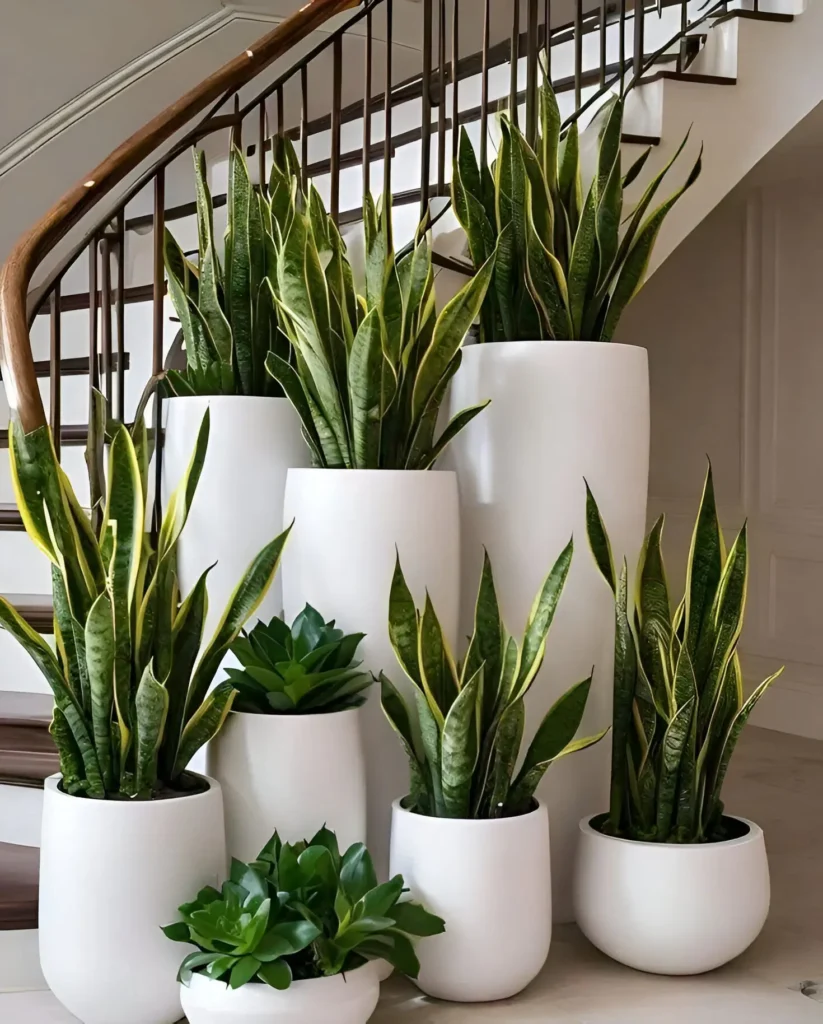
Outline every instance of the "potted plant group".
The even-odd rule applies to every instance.
[[[280,207],[274,295],[283,330],[293,345],[294,366],[273,353],[266,363],[298,410],[316,467],[288,472],[283,515],[298,522],[283,568],[284,613],[290,619],[309,601],[323,608],[334,608],[341,629],[364,631],[363,661],[375,675],[393,660],[385,619],[396,549],[413,569],[410,584],[417,593],[427,585],[441,607],[447,637],[457,640],[459,598],[459,503],[455,473],[432,470],[446,446],[484,406],[483,402],[461,411],[438,434],[438,419],[450,381],[460,365],[462,343],[483,302],[495,257],[437,315],[430,238],[424,222],[408,254],[393,252],[390,201],[378,212],[368,197],[365,209],[366,295],[356,295],[352,272],[337,229],[313,187],[307,204],[302,205],[295,187],[284,180],[271,205]],[[366,713],[369,763],[375,767],[369,779],[369,841],[381,875],[387,867],[388,808],[403,786],[403,765],[375,702]]]
[[[476,604],[474,630],[461,665],[456,665],[430,599],[419,613],[398,561],[391,590],[389,628],[397,656],[413,691],[413,705],[382,675],[382,709],[401,740],[411,766],[410,795],[394,802],[391,841],[391,871],[404,875],[412,894],[448,921],[448,931],[423,947],[418,985],[428,995],[463,1002],[489,1001],[513,997],[536,977],[548,956],[552,929],[549,818],[545,804],[535,799],[535,790],[550,764],[567,755],[597,743],[606,733],[575,740],[591,687],[591,675],[564,694],[542,719],[518,769],[526,715],[524,701],[540,669],[550,627],[573,559],[570,541],[547,576],[533,604],[521,644],[506,632],[500,613],[490,561],[486,556]]]
[[[360,667],[356,654],[364,634],[346,634],[308,604],[290,627],[279,617],[267,624],[259,623],[230,647],[242,667],[227,669],[228,679],[238,692],[232,711],[219,737],[209,746],[208,773],[220,782],[224,796],[228,854],[242,860],[251,860],[270,835],[276,821],[281,838],[293,843],[324,823],[335,832],[344,848],[366,839],[366,771],[359,712],[374,678]]]
[[[457,470],[461,497],[463,633],[471,627],[468,618],[483,545],[502,569],[498,580],[502,612],[516,622],[526,615],[542,569],[569,533],[583,536],[584,475],[596,489],[612,529],[616,549],[634,564],[645,534],[650,432],[647,350],[611,341],[621,315],[641,284],[656,237],[669,210],[700,174],[700,159],[682,186],[658,206],[653,200],[682,149],[650,182],[631,209],[623,195],[640,176],[652,147],[626,168],[621,150],[624,100],[611,96],[582,133],[575,118],[563,126],[550,82],[544,81],[539,93],[539,128],[531,146],[512,118],[501,115],[499,148],[492,168],[480,167],[464,129],[452,175],[453,209],[465,231],[473,266],[481,267],[495,248],[499,254],[480,314],[479,343],[467,345],[449,395],[454,410],[490,397],[491,407],[462,433],[450,450],[448,464]],[[603,746],[560,769],[562,800],[550,803],[553,831],[556,920],[569,920],[572,861],[580,815],[605,798],[606,751]],[[569,582],[564,628],[546,671],[579,672],[586,663],[601,663],[611,643],[611,612],[592,567],[580,560]],[[594,694],[593,702],[602,714],[609,714],[606,694]],[[541,696],[543,711],[558,693],[546,685]]]
[[[400,875],[379,886],[368,850],[361,844],[354,844],[341,855],[335,833],[324,828],[310,840],[287,845],[276,833],[252,864],[233,860],[230,879],[219,890],[207,886],[179,909],[183,920],[164,928],[167,938],[198,947],[184,959],[179,972],[182,1002],[189,1024],[243,1024],[265,1020],[287,1024],[365,1024],[375,1009],[379,995],[377,959],[387,959],[400,971],[414,977],[420,966],[410,937],[441,934],[445,924],[418,904],[402,898],[407,891]]]
[[[165,501],[183,476],[205,409],[211,411],[212,437],[197,496],[178,550],[181,587],[187,592],[206,568],[214,565],[210,581],[213,610],[207,618],[207,633],[216,626],[218,615],[242,570],[274,530],[283,529],[281,516],[287,468],[309,465],[310,455],[293,408],[264,366],[268,353],[274,350],[288,358],[290,343],[278,330],[268,278],[274,272],[268,255],[273,248],[269,193],[252,185],[245,159],[236,145],[230,151],[227,196],[228,224],[223,247],[215,236],[213,212],[204,153],[194,151],[199,252],[195,263],[187,259],[168,227],[165,236],[165,263],[169,295],[180,324],[185,344],[186,369],[166,371],[163,491]],[[282,589],[277,578],[259,612],[266,619],[282,611]]]
[[[34,659],[55,697],[52,733],[59,752],[61,773],[46,780],[41,841],[39,942],[42,971],[55,996],[85,1024],[175,1024],[181,1013],[170,953],[158,930],[176,905],[181,889],[213,883],[223,872],[226,853],[220,784],[185,770],[194,753],[219,730],[234,701],[235,689],[228,683],[209,690],[223,656],[272,583],[287,533],[268,543],[247,568],[226,607],[215,635],[198,660],[207,608],[207,571],[182,601],[175,574],[176,552],[207,452],[210,422],[206,412],[188,468],[151,543],[144,520],[150,448],[146,428],[138,421],[133,437],[122,423],[111,427],[108,472],[103,467],[102,396],[96,392],[89,447],[92,516],[82,509],[56,458],[47,426],[26,434],[12,426],[10,450],[13,482],[23,521],[31,538],[52,562],[55,650],[0,598],[0,622]]]
[[[758,935],[766,919],[770,900],[769,872],[762,830],[753,822],[726,814],[720,794],[738,737],[757,702],[780,673],[769,677],[746,696],[736,647],[743,625],[748,573],[747,529],[744,525],[727,555],[717,516],[712,476],[709,468],[691,542],[684,598],[672,611],[661,548],[663,516],[651,528],[637,571],[635,599],[630,602],[626,562],[618,578],[606,530],[592,493],[587,502],[588,533],[595,561],[614,594],[616,619],[612,774],[609,812],[582,820],[574,893],[579,927],[600,950],[631,967],[660,974],[696,974],[716,968],[743,952]]]

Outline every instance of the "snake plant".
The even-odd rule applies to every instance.
[[[169,293],[183,332],[187,365],[185,371],[169,370],[166,375],[166,384],[174,395],[281,395],[280,389],[264,369],[265,359],[272,349],[288,356],[288,343],[279,333],[266,278],[270,268],[267,255],[271,247],[268,201],[251,183],[248,167],[241,151],[233,145],[229,157],[227,200],[228,221],[221,264],[213,222],[213,204],[208,185],[205,154],[194,150],[194,162],[198,234],[198,257],[196,265],[187,259],[171,232],[166,228],[164,254]]]
[[[444,922],[413,901],[401,899],[406,892],[402,875],[379,885],[367,848],[356,843],[341,856],[335,834],[324,828],[312,840],[287,845],[276,833],[253,864],[233,860],[230,879],[219,890],[207,885],[194,900],[179,907],[182,920],[162,929],[169,939],[198,947],[183,960],[178,977],[186,985],[194,972],[226,983],[234,990],[254,981],[284,990],[293,983],[351,971],[374,959],[383,959],[413,978],[419,973],[419,964],[410,937],[432,936],[444,932]]]
[[[448,384],[460,365],[462,342],[480,310],[495,267],[493,250],[474,278],[436,315],[431,243],[423,222],[410,252],[398,258],[392,246],[390,196],[379,210],[368,195],[364,211],[366,255],[366,294],[357,295],[343,240],[312,185],[304,196],[293,168],[296,160],[284,140],[281,165],[275,164],[270,187],[275,244],[270,282],[282,329],[294,348],[294,366],[279,352],[270,354],[265,364],[298,411],[316,466],[365,469],[430,469],[452,438],[484,407],[478,406],[459,412],[437,437],[437,419]]]
[[[752,709],[781,672],[771,675],[746,697],[737,647],[743,624],[748,575],[747,527],[743,526],[727,555],[717,515],[712,473],[709,467],[692,537],[687,569],[685,595],[673,612],[661,546],[665,517],[657,519],[644,545],[637,570],[634,597],[630,599],[626,561],[618,578],[606,529],[591,490],[587,497],[587,530],[596,563],[614,595],[616,617],[613,740],[610,811],[599,827],[608,834],[652,842],[701,843],[725,838],[721,792],[731,756]]]
[[[361,663],[355,660],[355,653],[365,634],[346,634],[335,626],[334,621],[328,622],[309,604],[289,627],[282,619],[275,617],[268,624],[261,622],[231,645],[231,651],[242,665],[242,669],[228,669],[227,674],[239,693],[234,706],[237,711],[267,713],[332,713],[356,708],[365,703],[367,689],[373,682],[372,675],[359,669]]]
[[[493,168],[480,168],[465,128],[461,134],[452,180],[453,209],[467,236],[470,257],[477,268],[485,264],[492,252],[497,252],[492,281],[481,312],[481,342],[544,339],[610,341],[627,305],[641,288],[657,237],[668,212],[701,174],[702,152],[684,183],[656,208],[650,206],[662,182],[684,148],[688,135],[667,165],[651,181],[629,214],[624,211],[624,191],[641,174],[652,148],[648,148],[624,172],[621,149],[624,102],[616,96],[607,101],[581,135],[577,120],[563,128],[551,82],[545,79],[539,91],[539,131],[532,147],[509,115],[500,115],[501,142]],[[586,167],[594,150],[593,168]]]
[[[151,443],[141,420],[130,432],[123,424],[114,424],[109,433],[108,473],[104,469],[105,399],[96,391],[87,455],[90,470],[92,517],[82,508],[55,454],[47,426],[25,434],[13,424],[10,443],[12,477],[19,509],[29,536],[52,563],[55,653],[7,601],[0,599],[0,626],[12,634],[34,660],[53,692],[55,705],[51,730],[59,751],[63,788],[69,794],[94,798],[147,798],[192,787],[194,781],[183,773],[193,754],[219,730],[234,701],[235,689],[225,682],[208,692],[219,665],[242,626],[261,601],[274,577],[288,530],[258,553],[235,589],[213,638],[198,659],[207,607],[207,570],[182,601],[176,573],[177,547],[205,460],[209,434],[209,413],[205,414],[187,472],[169,501],[154,547],[144,526]]]
[[[463,663],[457,666],[428,595],[422,615],[417,609],[397,560],[390,595],[389,632],[398,661],[414,687],[413,711],[390,680],[381,674],[382,706],[388,720],[401,739],[411,764],[411,792],[403,806],[425,815],[455,818],[495,818],[525,814],[533,807],[535,790],[552,762],[600,741],[608,730],[579,740],[574,738],[583,717],[592,680],[591,675],[561,696],[544,717],[515,775],[525,724],[525,698],[542,666],[548,633],[569,571],[574,547],[570,540],[546,578],[533,604],[521,645],[507,633],[500,614],[490,561],[486,554],[476,605],[474,628]]]

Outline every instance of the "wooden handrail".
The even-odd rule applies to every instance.
[[[0,272],[0,362],[12,417],[26,433],[46,424],[47,420],[38,385],[30,344],[27,317],[27,295],[33,274],[44,258],[92,208],[154,151],[211,104],[240,88],[295,45],[336,15],[359,6],[361,0],[308,0],[304,7],[281,23],[244,53],[235,58],[163,111],[133,135],[59,200],[37,224],[19,239]]]

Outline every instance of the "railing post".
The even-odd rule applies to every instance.
[[[373,65],[373,18],[371,9],[369,9],[366,19],[366,52],[363,120],[364,125],[363,142],[363,191],[364,197],[370,193],[371,187],[371,156],[372,134],[372,113],[371,108]]]
[[[423,42],[422,67],[421,159],[421,196],[420,211],[421,219],[425,216],[429,203],[431,168],[431,125],[432,101],[431,92],[433,19],[432,0],[423,0]]]
[[[446,154],[445,150],[446,130],[446,36],[447,31],[446,0],[438,0],[438,94],[438,151],[437,172],[438,194],[442,194],[445,183]]]
[[[451,70],[452,90],[452,152],[453,160],[456,160],[458,153],[460,129],[459,86],[459,8],[460,0],[453,0],[452,43],[452,66]]]
[[[386,52],[385,75],[385,110],[384,121],[385,127],[383,188],[384,196],[390,197],[392,188],[392,92],[393,56],[393,0],[385,0],[386,16]],[[392,228],[391,217],[388,217],[388,225],[389,241],[392,236]]]
[[[125,214],[122,208],[117,216],[117,286],[116,311],[117,361],[117,418],[124,423],[126,414],[125,409],[125,261],[126,257],[125,250],[126,246],[125,231]]]
[[[527,40],[527,73],[526,96],[526,138],[533,147],[537,136],[537,115],[538,65],[538,0],[529,0],[528,5]]]
[[[336,36],[333,46],[333,89],[331,119],[331,155],[330,166],[331,188],[331,215],[335,223],[339,223],[340,208],[341,140],[342,80],[342,36]]]
[[[634,15],[634,37],[633,60],[633,80],[636,82],[640,77],[643,72],[645,36],[644,26],[645,18],[645,13],[644,0],[635,0]]]
[[[155,177],[153,230],[153,331],[152,364],[153,374],[157,379],[163,370],[163,358],[164,299],[165,291],[164,247],[165,221],[165,170],[161,169]],[[155,463],[155,486],[153,532],[158,532],[162,517],[162,430],[161,407],[162,403],[161,388],[159,381],[154,393],[154,441]]]
[[[106,402],[109,416],[113,408],[112,336],[111,305],[112,294],[111,281],[110,247],[108,238],[104,237],[100,243],[101,269],[101,332],[102,354],[102,369]]]
[[[551,36],[551,0],[545,0],[544,20],[545,28],[546,62],[546,77],[551,84],[552,78],[552,55],[551,51],[552,47]]]
[[[512,24],[510,48],[510,81],[509,112],[512,123],[518,126],[519,120],[517,99],[518,95],[518,73],[520,34],[520,7],[519,0],[512,4]]]
[[[480,165],[481,169],[488,165],[488,108],[489,86],[489,60],[490,38],[490,0],[485,0],[484,7],[484,23],[482,61],[481,112]]]
[[[621,97],[625,91],[626,49],[626,0],[619,0],[619,88]]]
[[[89,402],[89,423],[92,424],[94,413],[94,403],[92,391],[99,388],[98,341],[98,272],[97,249],[97,238],[95,235],[89,246],[89,383],[90,387]]]
[[[301,185],[303,193],[307,193],[308,185],[308,68],[304,65],[301,69],[301,122],[300,129],[301,151]]]
[[[583,0],[575,0],[574,35],[574,81],[575,111],[579,110],[582,104],[582,62],[583,40]]]
[[[599,86],[601,90],[605,89],[606,84],[607,54],[607,4],[606,0],[600,0],[599,17]]]
[[[50,301],[50,422],[55,452],[59,462],[61,455],[61,391],[62,377],[61,373],[62,351],[61,310],[61,283],[59,278],[52,291]]]
[[[258,167],[260,194],[265,197],[267,193],[266,168],[267,119],[266,107],[265,100],[261,100],[259,107],[258,118]]]

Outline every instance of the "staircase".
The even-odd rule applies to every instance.
[[[573,22],[560,25],[548,0],[420,0],[423,44],[419,69],[408,75],[408,46],[398,61],[391,0],[313,0],[149,124],[79,184],[20,242],[0,278],[0,326],[5,397],[0,397],[0,420],[12,418],[28,431],[49,420],[66,470],[82,502],[88,493],[84,461],[90,386],[105,391],[111,418],[131,421],[145,386],[180,356],[174,344],[178,331],[163,279],[162,235],[168,224],[184,250],[196,249],[197,233],[193,193],[189,148],[196,143],[208,151],[217,236],[224,230],[228,140],[243,145],[257,186],[268,180],[274,134],[287,133],[295,143],[305,177],[310,177],[340,225],[355,264],[362,249],[362,194],[392,192],[396,246],[412,239],[422,208],[432,207],[439,297],[448,297],[468,273],[464,237],[450,208],[449,188],[457,125],[465,128],[478,152],[484,138],[491,161],[498,137],[494,112],[515,107],[528,132],[548,29],[551,74],[563,117],[586,124],[613,91],[626,92],[625,165],[652,146],[643,182],[670,159],[692,123],[691,149],[705,142],[705,173],[668,220],[654,259],[659,264],[745,174],[823,97],[823,70],[817,41],[823,38],[823,4],[805,9],[802,0],[681,0],[647,8],[603,0],[591,9],[576,0]],[[47,729],[50,701],[34,667],[5,633],[0,633],[0,952],[7,932],[34,933],[39,809],[43,779],[58,768]],[[0,589],[43,635],[51,632],[50,568],[23,531],[5,463],[0,466]],[[272,82],[266,70],[304,41],[314,43],[318,43]],[[34,988],[41,980],[30,964],[8,972],[0,954],[0,991],[12,974]],[[330,34],[313,35],[330,18],[348,10],[350,17]],[[309,117],[321,88],[328,97],[326,114]],[[159,400],[151,397],[148,409],[156,430],[163,422]],[[482,48],[467,52],[464,40],[482,37]],[[0,447],[8,447],[8,431],[1,431]]]

